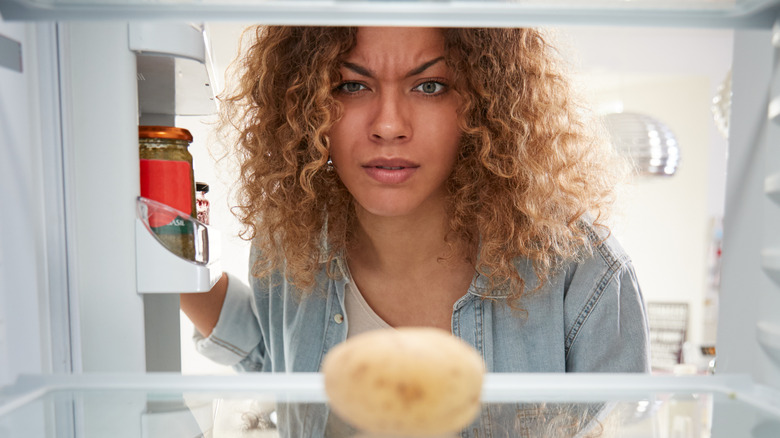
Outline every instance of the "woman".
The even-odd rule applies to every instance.
[[[182,307],[204,337],[198,340],[198,350],[215,360],[247,371],[317,371],[329,348],[360,332],[382,327],[427,326],[446,328],[481,352],[489,372],[645,372],[649,369],[646,315],[631,261],[599,220],[604,217],[614,185],[613,159],[574,99],[554,53],[539,32],[531,29],[295,28],[257,28],[254,41],[242,60],[239,88],[226,101],[226,118],[238,129],[241,163],[240,218],[253,238],[251,292],[236,279],[224,276],[209,294],[182,294]]]

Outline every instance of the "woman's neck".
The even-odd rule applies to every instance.
[[[347,259],[352,279],[369,306],[385,321],[393,327],[410,326],[431,326],[450,331],[453,305],[467,293],[474,276],[474,266],[469,261],[468,245],[461,241],[445,242],[448,226],[447,217],[443,208],[438,214],[415,215],[401,218],[377,217],[358,212],[359,227],[356,245],[347,250]]]
[[[443,207],[403,217],[384,217],[376,216],[358,208],[357,216],[360,227],[358,231],[356,244],[348,252],[350,263],[358,263],[371,270],[391,275],[398,274],[409,274],[418,270],[425,270],[434,263],[439,263],[443,258],[459,264],[465,259],[462,242],[452,242],[451,246],[445,241],[448,225],[445,211]]]

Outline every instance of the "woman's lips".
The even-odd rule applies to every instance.
[[[399,184],[409,179],[416,171],[420,167],[417,164],[403,159],[374,159],[363,165],[367,175],[378,182],[385,184]]]

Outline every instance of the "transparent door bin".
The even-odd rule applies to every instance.
[[[137,286],[138,293],[175,293],[208,292],[217,281],[222,273],[219,261],[219,233],[185,213],[148,198],[138,197],[137,201],[136,236]]]

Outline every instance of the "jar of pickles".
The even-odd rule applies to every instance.
[[[195,260],[194,234],[193,223],[183,216],[196,217],[195,188],[192,156],[187,149],[194,138],[187,129],[164,126],[139,126],[140,188],[141,196],[162,203],[177,210],[182,214],[175,214],[161,211],[149,216],[149,226],[163,244],[172,252],[186,259]]]

